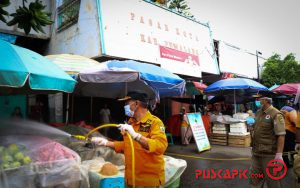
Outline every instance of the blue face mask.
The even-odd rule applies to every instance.
[[[256,107],[260,108],[261,106],[261,102],[259,101],[255,101],[255,103]]]
[[[124,106],[125,114],[125,115],[129,117],[133,117],[134,115],[134,111],[131,111],[130,106],[129,104]]]

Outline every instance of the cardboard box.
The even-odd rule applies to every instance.
[[[228,144],[229,146],[240,147],[250,147],[251,141],[251,139],[250,135],[244,136],[237,136],[229,135],[228,140]]]

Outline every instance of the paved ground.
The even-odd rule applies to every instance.
[[[208,179],[204,179],[203,177],[195,178],[195,169],[214,169],[215,171],[229,169],[240,169],[242,170],[249,169],[251,160],[231,161],[220,161],[204,160],[186,157],[174,156],[172,157],[183,159],[187,161],[187,168],[181,177],[181,188],[194,188],[198,187],[213,188],[230,188],[242,188],[249,187],[248,179],[238,179],[240,178],[232,179],[216,179],[212,180]],[[191,144],[188,146],[183,146],[179,145],[169,146],[167,151],[168,155],[172,156],[171,153],[176,153],[180,154],[197,156],[215,158],[250,158],[251,156],[250,148],[242,148],[223,146],[219,146],[213,145],[211,151],[206,151],[201,153],[197,152],[197,148],[195,144]],[[289,168],[287,174],[283,180],[283,188],[291,188],[293,180],[293,172],[291,168]]]

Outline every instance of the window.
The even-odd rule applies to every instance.
[[[69,27],[78,22],[79,13],[80,7],[80,0],[59,0],[57,1],[58,5],[58,10],[57,30],[60,31]]]

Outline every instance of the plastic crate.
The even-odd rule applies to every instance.
[[[117,177],[113,178],[106,178],[101,180],[99,188],[123,188],[125,187],[124,178],[122,177]]]

